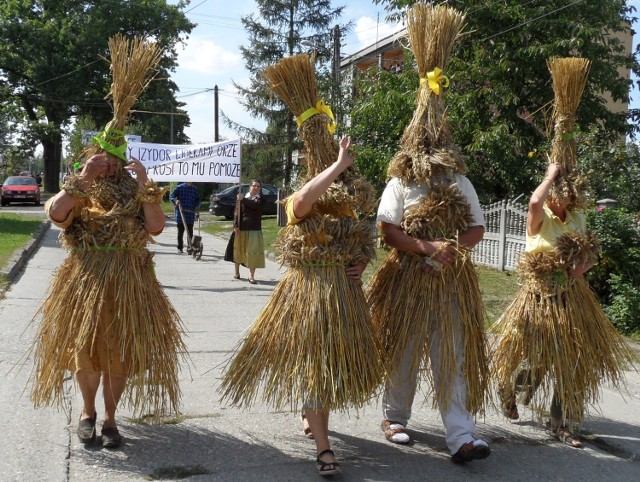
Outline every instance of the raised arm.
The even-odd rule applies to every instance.
[[[304,185],[295,195],[293,209],[296,218],[301,219],[308,215],[311,212],[313,204],[322,196],[338,176],[353,164],[354,159],[353,155],[349,152],[351,145],[351,140],[349,136],[344,136],[340,142],[340,147],[338,157],[336,161]]]
[[[107,158],[107,154],[103,153],[94,155],[86,161],[82,171],[77,177],[77,183],[73,186],[82,191],[86,191],[97,177],[110,175],[112,170],[115,172],[115,168]],[[71,194],[62,189],[50,202],[49,215],[53,221],[59,223],[63,222],[68,218],[69,214],[81,201],[81,197]]]
[[[554,180],[562,171],[561,165],[557,163],[553,163],[548,166],[544,179],[534,191],[531,196],[527,218],[527,232],[530,236],[534,236],[538,234],[541,228],[544,217],[544,205],[546,201]]]

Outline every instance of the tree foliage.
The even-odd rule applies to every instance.
[[[279,147],[285,154],[285,164],[284,181],[286,186],[291,182],[292,151],[301,145],[295,142],[297,135],[291,112],[276,96],[271,94],[262,76],[262,71],[282,58],[308,50],[301,42],[305,40],[319,46],[317,53],[318,62],[326,61],[330,56],[330,51],[327,47],[330,40],[330,28],[341,14],[343,7],[333,8],[330,0],[285,0],[276,2],[268,0],[256,0],[257,12],[241,18],[249,39],[249,45],[240,47],[246,67],[251,74],[249,85],[245,86],[233,83],[243,97],[242,103],[253,116],[265,119],[269,128],[264,132],[257,132],[234,123],[231,119],[226,119],[228,125],[244,133],[245,137],[260,144],[268,144]]]
[[[111,118],[110,105],[103,99],[110,87],[108,56],[108,38],[117,32],[153,38],[165,52],[159,68],[159,81],[153,83],[144,97],[145,102],[154,102],[153,110],[166,110],[179,107],[175,100],[176,85],[167,80],[169,71],[175,68],[177,55],[175,49],[181,34],[190,32],[193,27],[182,11],[186,3],[182,1],[170,6],[165,0],[148,0],[133,2],[118,0],[87,1],[67,0],[15,0],[0,3],[0,81],[7,89],[1,107],[19,113],[18,121],[23,127],[21,141],[33,146],[38,142],[43,145],[45,165],[45,189],[56,192],[62,152],[62,139],[73,116],[87,116],[102,126]],[[149,122],[141,117],[134,116],[128,126]],[[177,130],[181,132],[185,119],[178,122]]]
[[[583,133],[597,128],[600,146],[636,131],[639,112],[617,113],[608,110],[605,99],[605,92],[617,101],[627,100],[631,81],[619,73],[619,69],[629,68],[634,72],[639,73],[638,53],[629,54],[615,33],[628,34],[630,17],[634,12],[621,0],[603,2],[556,0],[522,2],[517,0],[451,0],[444,3],[467,13],[465,35],[453,55],[445,73],[452,81],[445,93],[449,125],[455,141],[468,155],[469,175],[484,202],[529,193],[534,187],[547,161],[545,155],[551,130],[548,124],[553,91],[546,60],[554,56],[582,56],[593,60],[587,86],[577,113],[577,122]],[[390,14],[399,15],[400,10],[416,2],[409,0],[373,0],[380,4],[385,4]],[[377,134],[369,136],[380,138],[392,136],[397,120],[394,114]],[[384,86],[376,76],[371,82],[375,85]],[[378,148],[377,143],[366,147],[373,152]],[[387,107],[379,105],[380,112],[389,112]],[[379,151],[387,155],[384,145]]]
[[[593,210],[587,214],[587,227],[596,233],[601,245],[601,254],[599,263],[590,270],[588,277],[589,282],[595,290],[607,313],[618,329],[624,333],[640,333],[640,234],[637,217],[628,213],[624,208],[615,209]]]
[[[398,150],[401,136],[412,115],[415,105],[415,95],[419,82],[415,72],[409,66],[413,64],[411,54],[405,54],[404,65],[408,67],[397,73],[379,70],[375,66],[363,77],[356,77],[355,84],[356,95],[351,105],[349,133],[355,142],[356,162],[359,169],[372,183],[380,193],[386,182],[386,170],[389,161]]]

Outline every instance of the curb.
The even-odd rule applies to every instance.
[[[4,267],[0,271],[0,275],[5,277],[11,284],[13,281],[26,265],[29,259],[38,248],[45,234],[50,227],[51,223],[49,220],[45,220],[40,226],[29,241],[23,246],[15,251],[11,256]]]

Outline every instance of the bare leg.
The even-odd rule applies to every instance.
[[[328,437],[328,430],[329,412],[326,410],[314,410],[306,408],[305,411],[305,415],[308,421],[316,443],[317,454],[330,449],[330,445]],[[329,463],[336,462],[336,459],[330,454],[325,454],[321,457],[323,461]]]
[[[103,427],[115,427],[116,425],[115,414],[119,401],[126,386],[127,378],[116,376],[111,376],[105,373],[103,381],[103,390],[105,406],[105,413]]]
[[[254,277],[256,268],[250,268],[250,279],[252,279],[253,281]]]
[[[101,373],[89,370],[83,369],[76,372],[76,380],[80,388],[83,399],[83,407],[80,419],[93,418],[96,412],[95,401],[96,396],[100,383]]]
[[[240,265],[239,263],[235,263],[235,276],[238,280],[240,277]]]

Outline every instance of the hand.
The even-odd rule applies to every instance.
[[[239,192],[237,196],[237,200],[242,200],[245,196],[245,195]]]
[[[558,175],[562,174],[563,170],[561,164],[557,163],[553,163],[548,165],[545,176],[545,179],[554,180]]]
[[[181,205],[181,201],[178,199],[176,199],[175,204],[176,206],[180,206]]]
[[[240,231],[241,230],[237,227],[234,227],[233,230],[236,235],[238,235]]]
[[[442,265],[446,266],[451,264],[456,261],[459,253],[450,242],[444,241],[432,241],[424,243],[426,246],[430,246],[431,250],[426,252],[430,259]]]
[[[135,174],[136,179],[139,185],[140,186],[144,185],[148,180],[146,169],[139,160],[135,159],[136,158],[131,158],[128,164],[124,166],[124,169]]]
[[[113,157],[105,153],[101,153],[93,156],[86,161],[81,172],[80,176],[90,184],[92,182],[97,178],[111,176],[115,174],[118,160],[113,160]]]
[[[351,139],[348,135],[344,135],[340,141],[339,145],[340,147],[337,162],[343,166],[343,170],[347,168],[353,164],[355,157],[350,151],[351,146],[352,147]]]
[[[349,278],[355,281],[360,281],[363,273],[367,266],[367,262],[363,261],[361,262],[350,266],[346,268],[346,273]]]

